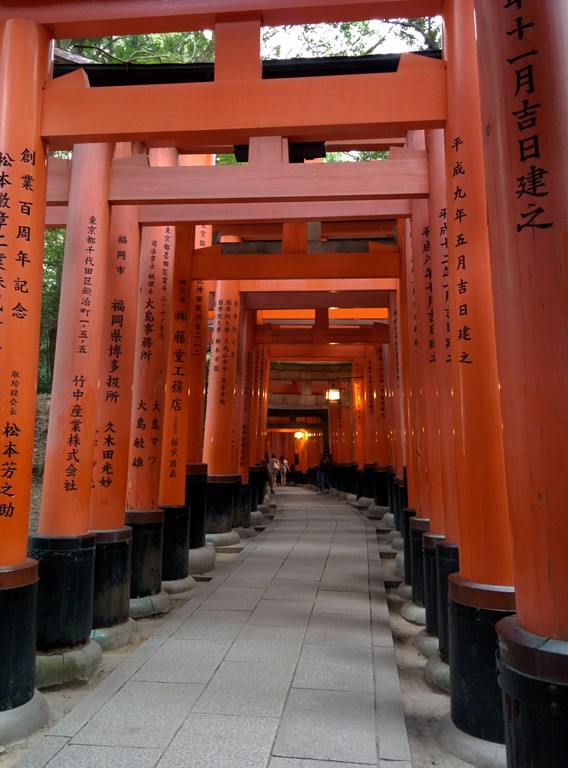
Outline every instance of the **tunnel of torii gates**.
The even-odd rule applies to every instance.
[[[207,491],[207,525],[218,531],[234,524],[234,487],[258,487],[258,463],[265,449],[287,452],[304,469],[315,460],[322,438],[309,438],[301,450],[285,432],[268,432],[268,398],[319,394],[324,382],[285,382],[285,362],[329,368],[328,378],[346,389],[340,405],[328,408],[327,438],[337,464],[385,469],[403,530],[434,552],[438,586],[424,601],[436,600],[441,656],[451,667],[451,717],[458,730],[506,745],[509,765],[560,766],[566,758],[568,691],[568,542],[566,449],[568,372],[566,287],[567,227],[567,4],[544,0],[218,0],[156,3],[150,0],[73,1],[5,0],[0,7],[0,168],[1,352],[0,612],[3,658],[0,670],[0,713],[34,704],[36,657],[83,645],[94,628],[127,621],[129,601],[159,591],[163,573],[153,550],[170,514],[187,504],[186,486]],[[442,58],[403,54],[393,71],[263,79],[260,52],[261,26],[437,15],[445,22]],[[215,30],[214,76],[210,81],[91,87],[84,70],[53,78],[51,40],[194,29]],[[67,228],[51,410],[38,533],[28,535],[44,226]],[[386,161],[324,165],[309,150],[318,143],[328,150],[387,149]],[[214,154],[244,147],[248,163],[231,167],[214,166]],[[211,343],[208,397],[204,407],[205,354]],[[119,609],[107,596],[123,583]],[[72,150],[72,161],[53,157],[54,150]],[[413,593],[423,570],[411,567]]]

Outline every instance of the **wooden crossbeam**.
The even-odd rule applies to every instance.
[[[397,278],[400,273],[400,251],[396,248],[388,252],[372,253],[325,254],[303,253],[227,255],[218,253],[208,255],[196,250],[191,258],[191,278],[206,280],[228,280],[237,279],[282,280],[291,275],[296,279]]]
[[[226,0],[187,0],[183,2],[157,2],[153,0],[73,0],[69,2],[55,2],[47,0],[3,0],[0,6],[0,22],[24,16],[48,26],[55,39],[82,38],[178,31],[187,31],[214,28],[215,24],[228,16],[233,20],[248,19],[251,15],[261,19],[264,25],[273,26],[325,22],[342,22],[381,18],[407,18],[442,14],[443,0],[318,0]]]
[[[176,146],[182,150],[207,152],[208,143],[248,144],[252,136],[282,136],[295,142],[334,141],[356,138],[361,140],[404,135],[410,129],[443,127],[446,116],[446,75],[444,62],[404,53],[398,71],[390,73],[264,80],[236,80],[232,81],[87,88],[75,74],[50,81],[44,93],[41,133],[52,149],[70,149],[74,143],[139,140],[151,146]]]
[[[310,344],[321,345],[336,345],[347,344],[352,345],[389,343],[389,328],[387,323],[377,323],[371,326],[362,326],[354,328],[340,328],[332,327],[328,329],[304,328],[275,328],[269,325],[257,326],[255,330],[255,343],[271,345],[306,345]]]
[[[126,167],[118,166],[111,169],[109,202],[119,204],[211,204],[313,202],[368,200],[405,200],[427,196],[429,191],[428,164],[425,158],[415,159],[401,159],[360,163],[298,164],[198,167]],[[68,203],[70,171],[69,164],[49,162],[47,204],[61,205]]]

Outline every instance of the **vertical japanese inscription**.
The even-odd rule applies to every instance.
[[[539,51],[531,42],[539,28],[531,11],[533,4],[530,0],[508,0],[501,7],[508,16],[506,32],[508,47],[513,46],[512,56],[507,57],[507,63],[512,73],[511,84],[511,94],[515,102],[515,108],[510,115],[513,131],[517,138],[518,157],[518,172],[513,181],[516,199],[521,203],[516,229],[518,233],[552,228],[554,224],[547,215],[546,208],[548,170],[542,156],[540,134],[540,128],[546,118],[538,94],[541,77],[539,69]]]

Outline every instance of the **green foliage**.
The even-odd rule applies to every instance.
[[[195,32],[180,32],[91,39],[59,40],[56,45],[60,48],[101,63],[131,63],[144,64],[210,62],[214,60],[214,34],[206,30]]]
[[[340,162],[366,162],[372,160],[384,160],[388,158],[388,152],[384,151],[343,151],[339,152],[328,152],[324,161],[333,163]]]
[[[54,350],[53,346],[58,315],[65,236],[65,229],[50,229],[45,231],[44,252],[42,301],[40,333],[39,366],[38,375],[38,392],[47,393],[51,391],[52,362]]]

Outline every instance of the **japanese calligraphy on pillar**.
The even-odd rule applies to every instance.
[[[443,332],[440,336],[443,340],[445,352],[444,363],[451,363],[451,335],[450,312],[450,295],[448,241],[447,212],[447,208],[441,208],[438,214],[438,230],[440,257],[440,268],[439,272],[442,282],[441,286],[442,290],[440,295],[443,296],[443,309],[445,322]]]
[[[455,240],[454,244],[455,261],[452,274],[458,297],[456,339],[458,343],[458,363],[466,365],[474,364],[474,359],[468,348],[469,343],[474,339],[474,329],[471,324],[469,311],[468,294],[470,259],[472,255],[469,247],[468,232],[467,183],[467,175],[469,170],[461,159],[460,151],[465,141],[458,135],[451,142],[452,162],[452,204],[448,214],[452,219],[455,225]]]
[[[378,367],[379,389],[379,414],[380,418],[386,419],[387,414],[386,399],[387,401],[386,390],[386,386],[385,363],[383,351],[380,347],[378,353]]]
[[[67,454],[65,460],[63,487],[64,492],[75,492],[80,488],[77,484],[79,476],[83,477],[80,467],[83,443],[84,419],[85,414],[83,400],[85,396],[86,377],[79,368],[81,356],[88,354],[91,329],[94,296],[93,295],[94,254],[96,250],[97,238],[97,219],[92,214],[88,219],[83,238],[83,251],[80,257],[82,261],[81,276],[81,298],[78,308],[77,336],[75,344],[77,370],[71,374],[69,383],[71,394],[67,426]]]
[[[125,353],[125,343],[129,344],[130,340],[124,338],[126,307],[125,299],[120,295],[122,286],[123,290],[128,290],[125,281],[129,279],[127,272],[127,259],[128,237],[122,233],[117,236],[114,248],[111,247],[109,255],[111,269],[114,268],[115,275],[111,278],[115,294],[110,300],[106,309],[107,344],[103,346],[103,358],[106,367],[104,378],[101,376],[104,394],[105,414],[110,417],[113,408],[121,407],[120,401],[123,393],[130,384],[129,378],[124,382],[123,375],[129,377],[131,373],[130,366],[127,371],[123,371],[123,361]],[[113,417],[105,419],[100,433],[100,426],[95,449],[95,483],[102,488],[107,488],[112,485],[115,472],[115,454],[117,450],[117,431],[115,421]]]
[[[139,335],[138,363],[135,369],[144,381],[139,391],[141,395],[132,403],[133,419],[131,432],[130,463],[133,470],[159,469],[163,419],[162,398],[158,381],[164,381],[164,341],[167,333],[168,289],[168,274],[172,241],[171,227],[164,227],[161,231],[161,240],[154,239],[150,240],[150,248],[145,260],[145,274],[142,284],[144,288],[140,301],[143,301],[142,331]]]
[[[201,357],[202,351],[202,337],[204,329],[203,323],[207,324],[207,307],[204,307],[204,288],[202,280],[195,280],[191,298],[192,303],[191,310],[192,314],[191,335],[189,351],[191,357]]]
[[[547,182],[548,168],[542,156],[539,131],[545,119],[538,96],[540,80],[538,49],[530,42],[537,29],[537,23],[533,4],[527,0],[507,0],[502,4],[503,12],[510,16],[510,23],[506,32],[508,49],[513,46],[513,55],[507,57],[507,62],[512,71],[511,94],[517,106],[510,116],[514,133],[517,137],[518,155],[518,171],[511,181],[514,185],[515,195],[520,205],[516,229],[519,234],[551,228],[553,224],[546,212]]]
[[[36,237],[31,222],[35,176],[36,153],[24,147],[14,154],[0,149],[0,351],[4,350],[8,332],[12,338],[18,338],[17,325],[28,321],[31,284],[27,276],[31,265],[30,252]],[[21,445],[23,434],[20,418],[21,370],[9,368],[7,383],[9,387],[7,400],[4,405],[4,413],[7,418],[2,424],[2,456],[0,474],[0,517],[9,518],[15,513],[16,481],[21,470],[23,452]]]
[[[185,463],[181,466],[180,461],[180,451],[182,422],[180,424],[180,415],[187,402],[188,391],[187,380],[187,367],[188,347],[187,343],[188,293],[188,282],[184,279],[179,279],[176,286],[175,309],[170,330],[171,342],[169,350],[170,356],[168,370],[168,379],[166,395],[166,407],[173,418],[169,419],[170,428],[168,445],[164,446],[168,453],[168,476],[173,479],[177,477],[181,468],[185,478]]]
[[[366,361],[367,374],[366,378],[367,396],[367,412],[371,415],[375,413],[375,394],[376,390],[374,378],[374,370],[373,359],[369,357]]]
[[[219,382],[219,405],[227,405],[227,397],[232,402],[233,392],[227,392],[227,373],[229,366],[229,361],[236,359],[238,336],[238,326],[239,304],[238,300],[224,299],[217,299],[213,328],[214,334],[213,346],[211,353],[212,370],[220,375]]]
[[[253,353],[251,349],[247,349],[245,357],[245,364],[243,388],[243,397],[242,404],[243,416],[241,426],[241,432],[239,446],[239,466],[244,467],[247,461],[247,455],[249,428],[250,408],[250,404],[253,382]]]
[[[424,309],[426,316],[423,320],[426,331],[425,341],[427,346],[427,358],[428,363],[432,363],[436,362],[436,350],[433,293],[430,232],[430,226],[425,226],[421,233],[421,250],[422,254],[421,261],[422,280],[421,287],[424,292]]]

